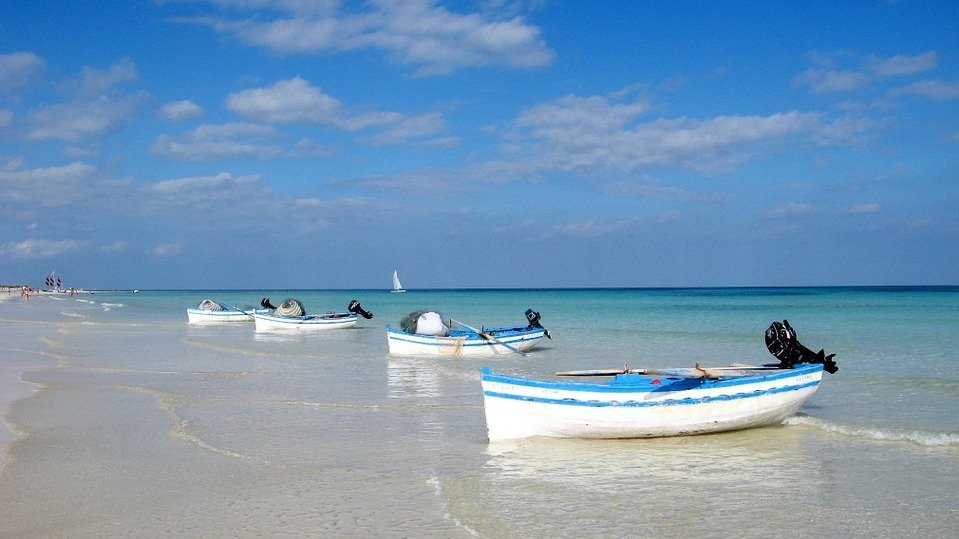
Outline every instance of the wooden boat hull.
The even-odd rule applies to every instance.
[[[388,326],[387,331],[389,353],[399,355],[471,356],[487,356],[516,354],[510,347],[525,352],[535,347],[545,337],[545,329],[541,328],[528,329],[524,326],[497,328],[488,328],[483,331],[493,337],[493,339],[483,337],[478,333],[470,331],[452,331],[448,337],[410,333]]]
[[[356,324],[358,317],[353,313],[333,313],[322,315],[310,315],[298,317],[284,317],[271,314],[254,314],[256,331],[316,331],[351,328]]]
[[[634,438],[688,435],[735,430],[775,424],[795,414],[804,402],[818,389],[824,367],[819,364],[800,364],[791,369],[749,371],[742,375],[712,379],[630,374],[620,374],[608,383],[572,382],[518,378],[494,374],[488,367],[482,370],[482,384],[489,441],[494,441],[538,436],[576,438]]]
[[[251,309],[247,310],[227,309],[217,311],[213,311],[197,309],[187,309],[188,319],[188,323],[193,324],[214,324],[232,322],[252,322],[254,313],[266,314],[270,311],[266,309]]]

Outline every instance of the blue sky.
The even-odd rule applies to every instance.
[[[397,268],[407,288],[504,287],[959,284],[959,4],[952,2],[717,2],[393,1],[217,0],[205,1],[55,2],[7,0],[0,12],[0,282],[39,284],[53,270],[69,285],[96,288],[385,288]]]

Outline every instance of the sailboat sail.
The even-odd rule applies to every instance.
[[[405,292],[402,286],[398,277],[397,271],[394,271],[392,278],[393,286],[393,292]]]

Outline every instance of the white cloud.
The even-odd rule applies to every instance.
[[[809,215],[814,213],[815,209],[811,204],[791,202],[763,213],[768,217],[775,218],[788,218],[799,217]]]
[[[848,92],[866,87],[878,80],[913,75],[934,69],[938,62],[938,55],[933,51],[912,56],[898,55],[887,58],[882,58],[872,55],[865,58],[855,57],[845,53],[828,56],[816,56],[816,62],[828,66],[811,68],[796,77],[796,83],[807,84],[813,93],[822,94]],[[835,69],[835,65],[841,61],[857,63],[857,65],[849,69]]]
[[[850,207],[848,211],[852,214],[865,214],[876,213],[880,211],[880,205],[876,203],[859,203]]]
[[[959,99],[959,82],[947,82],[936,80],[923,80],[908,85],[899,87],[890,91],[891,96],[913,95],[928,98],[937,101],[945,101]]]
[[[10,91],[22,88],[30,84],[38,78],[45,68],[45,61],[31,52],[17,52],[9,54],[0,54],[0,90]]]
[[[507,139],[513,144],[511,151],[525,156],[534,155],[538,166],[545,170],[582,171],[609,169],[639,170],[663,166],[686,168],[707,172],[728,169],[748,159],[751,153],[800,136],[808,137],[821,128],[819,114],[792,111],[764,116],[721,116],[706,120],[684,118],[655,120],[647,123],[636,123],[631,120],[648,109],[642,102],[618,103],[608,97],[568,97],[536,106],[520,114],[514,131]]]
[[[31,238],[18,242],[8,243],[0,246],[0,255],[7,256],[17,259],[38,259],[54,257],[70,251],[76,250],[81,247],[81,243],[74,240],[56,240]]]
[[[868,85],[871,79],[866,73],[854,71],[837,71],[811,68],[797,78],[799,82],[809,84],[812,91],[819,94],[828,93],[845,92],[857,89]]]
[[[119,92],[120,86],[137,80],[138,76],[133,62],[124,58],[106,70],[84,68],[79,81],[74,84],[76,92],[70,101],[43,106],[26,116],[28,138],[35,141],[56,140],[75,142],[116,132],[131,123],[141,101],[141,96]]]
[[[202,108],[195,103],[189,100],[181,100],[167,103],[162,106],[159,111],[162,118],[175,121],[191,119],[199,117],[203,114]]]
[[[246,118],[271,123],[299,124],[320,123],[334,124],[338,122],[342,114],[340,101],[322,92],[319,88],[312,86],[302,78],[297,77],[292,79],[279,81],[269,87],[250,89],[228,95],[226,102],[227,108]]]
[[[139,104],[139,99],[134,96],[122,96],[118,98],[100,96],[99,98],[89,101],[80,100],[45,106],[27,116],[27,122],[29,126],[28,137],[33,140],[60,140],[74,142],[115,132],[130,124]]]
[[[6,129],[13,125],[15,117],[14,113],[8,109],[0,109],[0,130]]]
[[[380,132],[364,136],[359,141],[379,146],[400,144],[416,138],[432,136],[446,129],[446,123],[442,113],[434,112],[417,115],[409,115],[388,111],[374,111],[351,115],[344,108],[341,102],[299,77],[287,80],[281,80],[268,87],[250,89],[228,95],[226,107],[247,119],[274,124],[319,124],[345,131],[355,131],[379,128]],[[330,153],[319,148],[310,149],[310,155],[321,155]]]
[[[528,24],[520,17],[498,18],[492,13],[454,13],[432,0],[374,1],[365,5],[366,11],[348,12],[335,2],[307,8],[306,3],[286,1],[229,2],[230,7],[254,11],[254,15],[246,20],[214,19],[196,19],[186,22],[198,22],[211,25],[216,31],[233,35],[244,42],[282,53],[338,52],[363,48],[381,48],[394,62],[416,66],[418,75],[446,74],[460,68],[493,65],[505,65],[524,68],[544,66],[553,60],[554,54],[543,42],[538,28]],[[275,11],[284,12],[291,16],[269,20]]]
[[[87,67],[83,68],[81,75],[80,86],[81,93],[89,96],[96,97],[113,90],[118,87],[138,80],[139,76],[133,61],[128,58],[123,58],[115,64],[104,70]]]
[[[168,159],[178,159],[190,161],[215,160],[234,158],[271,159],[291,156],[291,152],[271,141],[278,136],[275,128],[267,125],[239,122],[221,124],[204,124],[183,135],[181,140],[177,140],[167,135],[160,135],[150,148],[152,154]]]
[[[184,247],[182,243],[164,243],[156,246],[152,249],[151,254],[157,258],[164,258],[178,254],[182,252]]]
[[[18,206],[28,206],[37,205],[51,207],[64,206],[89,197],[96,173],[96,168],[91,165],[80,162],[75,162],[64,166],[31,169],[27,170],[0,170],[0,208]]]
[[[380,132],[367,138],[373,145],[398,145],[410,140],[435,134],[445,129],[445,121],[442,114],[436,112],[421,115],[406,117]]]
[[[874,73],[877,77],[893,77],[911,75],[916,74],[934,69],[937,65],[938,61],[938,56],[933,50],[927,53],[911,56],[899,55],[884,59],[879,57],[871,56],[868,61],[868,69]]]
[[[117,252],[122,251],[127,249],[129,245],[128,242],[122,241],[114,241],[114,242],[106,244],[101,245],[99,248],[101,252]]]

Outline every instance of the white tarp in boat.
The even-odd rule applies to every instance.
[[[430,311],[421,314],[417,319],[415,333],[420,334],[440,336],[449,336],[449,328],[444,324],[440,315],[436,312]]]

